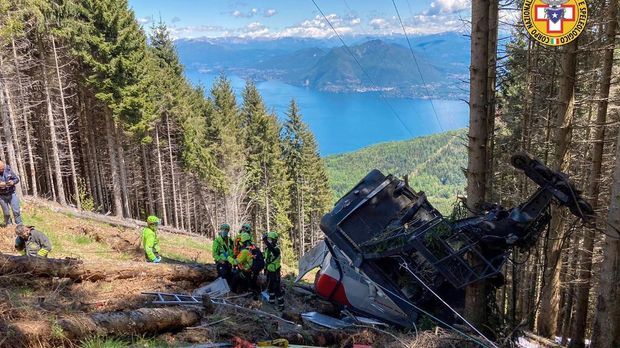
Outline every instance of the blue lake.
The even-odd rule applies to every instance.
[[[464,101],[450,100],[431,100],[396,98],[383,98],[380,93],[337,93],[321,92],[305,88],[293,86],[279,81],[264,81],[256,84],[268,108],[277,114],[281,119],[285,118],[291,99],[295,99],[301,112],[303,119],[315,134],[322,156],[353,151],[369,145],[389,141],[410,139],[414,137],[467,127],[469,111],[468,105]],[[202,85],[208,90],[218,75],[188,70],[186,75],[192,83]],[[228,76],[241,104],[240,97],[245,81],[237,76]],[[433,105],[438,116],[434,116]]]

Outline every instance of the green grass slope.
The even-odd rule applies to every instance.
[[[335,201],[347,192],[372,169],[379,169],[385,174],[392,174],[402,178],[405,174],[409,174],[410,186],[417,191],[424,191],[432,204],[444,214],[449,214],[454,203],[456,195],[464,192],[466,181],[462,168],[467,166],[467,150],[464,144],[466,136],[466,130],[463,129],[416,138],[410,140],[377,144],[354,152],[325,157],[328,173]]]

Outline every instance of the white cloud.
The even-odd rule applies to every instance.
[[[223,36],[229,36],[234,34],[231,31],[223,27],[219,26],[203,25],[197,26],[191,26],[179,27],[173,26],[169,27],[171,37],[175,39],[182,38],[212,37]]]
[[[233,17],[242,18],[251,18],[255,16],[261,11],[257,8],[253,8],[248,11],[249,12],[244,12],[240,10],[237,9],[230,13]],[[277,12],[276,11],[272,9],[270,10],[266,10],[265,12],[265,16],[268,17],[273,15]],[[274,12],[269,12],[269,11],[273,11]]]
[[[336,35],[323,16],[317,15],[284,28],[272,28],[258,21],[253,21],[240,27],[199,26],[194,27],[174,28],[172,31],[175,38],[182,37],[193,38],[201,36],[211,37],[232,36],[252,38],[306,37],[311,38],[330,38]],[[412,16],[402,17],[407,35],[424,35],[455,31],[460,32],[467,31],[469,25],[466,21],[469,16],[461,12],[447,13],[470,5],[466,0],[434,0],[434,9],[438,13],[431,13],[427,10]],[[339,15],[335,13],[325,15],[339,35],[403,35],[403,29],[397,17],[393,16],[375,16],[363,21],[358,16],[351,14]],[[246,12],[237,10],[228,13],[236,17],[247,18],[255,16],[269,17],[277,13],[275,9],[252,8]]]
[[[269,29],[265,26],[259,22],[252,22],[247,25],[242,29],[240,34],[238,35],[241,37],[257,38],[260,37],[268,37],[270,33]]]
[[[152,17],[139,17],[141,18],[137,18],[138,23],[143,25],[148,24],[152,22]]]
[[[459,12],[470,8],[471,2],[470,0],[437,0],[431,3],[431,9],[427,12],[430,14],[438,14],[440,13],[445,14],[449,14]]]
[[[469,24],[454,15],[434,15],[421,14],[402,19],[407,35],[423,35],[434,34],[451,31],[463,31]],[[397,18],[393,17],[385,18],[377,17],[370,20],[369,24],[372,30],[369,34],[382,35],[403,35],[403,28]]]
[[[274,9],[266,9],[264,12],[263,16],[266,17],[271,17],[277,14],[277,11]]]
[[[328,38],[336,35],[335,33],[322,16],[316,15],[314,18],[305,20],[294,26],[288,27],[281,31],[272,35],[276,37],[283,37],[292,36],[318,38]],[[326,16],[339,35],[344,35],[354,33],[352,26],[358,25],[359,23],[356,24],[354,20],[346,20],[334,13],[326,15]]]
[[[369,23],[372,28],[376,30],[379,29],[385,29],[390,27],[391,26],[386,19],[382,18],[373,18]]]
[[[252,31],[264,28],[264,26],[259,22],[252,22],[247,25],[246,28],[247,29],[251,31]]]

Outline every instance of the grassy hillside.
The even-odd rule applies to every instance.
[[[466,130],[458,130],[402,141],[378,144],[354,152],[330,156],[325,158],[331,185],[336,200],[349,190],[371,170],[375,168],[380,170],[385,174],[392,174],[402,178],[405,174],[409,174],[410,185],[416,190],[425,192],[434,206],[445,214],[450,212],[456,195],[464,192],[466,181],[462,168],[466,168],[467,154],[464,142]]]
[[[24,224],[31,225],[44,232],[50,239],[53,245],[53,250],[49,257],[58,258],[70,257],[85,260],[125,260],[142,261],[144,257],[141,248],[141,231],[137,229],[133,230],[124,228],[114,227],[107,224],[73,217],[69,214],[54,212],[48,206],[48,202],[30,201],[23,205]],[[213,261],[211,254],[211,241],[207,238],[187,236],[161,232],[160,237],[160,242],[162,246],[162,254],[168,259],[183,262],[187,261],[208,263]],[[14,255],[14,228],[0,228],[0,252]]]

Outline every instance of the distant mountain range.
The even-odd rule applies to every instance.
[[[346,38],[350,43],[348,48],[338,45],[339,41],[301,38],[290,38],[253,40],[237,38],[199,39],[183,39],[175,41],[182,63],[189,69],[209,73],[222,72],[256,80],[280,80],[293,85],[331,92],[363,92],[382,91],[391,96],[424,98],[428,97],[450,99],[462,98],[467,92],[467,86],[462,82],[467,78],[469,62],[469,40],[460,34],[446,33],[435,35],[410,37],[415,61],[404,37],[382,37],[378,38],[360,37]]]

